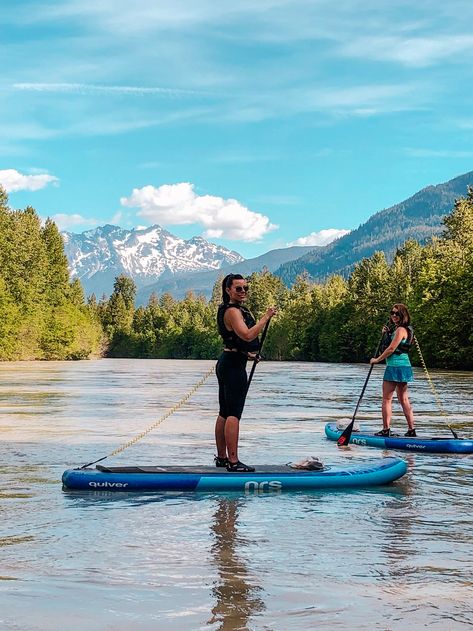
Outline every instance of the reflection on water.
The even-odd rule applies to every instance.
[[[392,486],[363,490],[244,496],[224,494],[131,494],[62,492],[60,483],[62,470],[102,457],[144,430],[187,393],[208,369],[212,362],[140,360],[107,360],[94,362],[0,363],[0,629],[28,631],[120,631],[255,630],[346,629],[403,631],[432,625],[443,631],[472,626],[471,590],[473,525],[471,515],[473,457],[402,453],[409,466],[408,475]],[[243,459],[251,463],[284,463],[312,455],[329,465],[393,454],[355,445],[341,450],[324,438],[324,421],[350,418],[366,375],[365,365],[262,363],[258,367],[242,421],[241,450]],[[112,460],[111,464],[205,464],[213,462],[213,427],[216,409],[216,381],[211,377],[183,407],[144,439]],[[439,372],[431,374],[453,427],[464,437],[473,436],[473,381],[470,373]],[[421,373],[410,389],[420,434],[449,433]],[[358,415],[363,427],[378,427],[382,369],[374,371]],[[395,429],[404,429],[405,421],[395,406]]]
[[[212,552],[218,577],[218,585],[212,590],[216,600],[209,623],[219,622],[218,631],[235,631],[248,629],[248,622],[251,616],[264,609],[264,603],[259,594],[261,588],[253,584],[252,578],[240,556],[239,550],[243,549],[246,544],[244,537],[238,533],[238,516],[239,504],[238,500],[222,498],[217,501],[217,507],[211,527],[215,535],[215,541],[212,547]]]

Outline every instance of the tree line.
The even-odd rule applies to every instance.
[[[389,263],[381,251],[359,262],[347,279],[336,274],[323,283],[313,283],[307,275],[300,275],[290,289],[280,278],[266,270],[253,273],[248,279],[250,290],[247,305],[257,318],[271,305],[278,305],[279,313],[269,328],[263,355],[268,359],[279,360],[347,362],[366,361],[373,353],[392,304],[400,302],[408,305],[424,358],[429,366],[473,370],[473,189],[469,188],[466,197],[457,200],[451,213],[444,218],[444,233],[422,246],[415,240],[407,240]],[[94,295],[85,302],[79,281],[69,282],[61,238],[54,224],[49,221],[42,228],[33,209],[12,212],[6,209],[5,195],[0,205],[0,318],[1,323],[0,358],[10,359],[30,357],[64,359],[82,358],[101,353],[111,357],[212,359],[217,357],[222,347],[215,325],[216,310],[221,299],[221,278],[216,283],[210,300],[189,292],[183,300],[176,300],[170,294],[152,295],[146,306],[135,307],[136,286],[132,279],[123,275],[116,278],[111,296],[98,301]],[[16,258],[16,263],[8,264],[3,248],[4,242]],[[27,249],[32,255],[21,254],[21,249],[33,240],[35,247]]]
[[[43,224],[32,206],[22,210],[11,210],[8,206],[8,197],[0,186],[0,360],[61,359],[82,359],[102,354],[106,346],[101,323],[95,311],[85,303],[83,290],[79,280],[70,281],[67,261],[61,236],[55,223],[49,219]]]

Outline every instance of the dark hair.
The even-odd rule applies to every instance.
[[[234,280],[245,280],[241,274],[229,274],[225,276],[222,282],[222,300],[224,304],[229,303],[230,299],[226,289],[230,288]]]
[[[410,315],[408,309],[406,305],[402,303],[398,303],[394,304],[392,308],[397,309],[400,314],[401,317],[398,326],[409,326],[411,320]]]

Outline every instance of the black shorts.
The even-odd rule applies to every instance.
[[[216,373],[219,385],[219,415],[225,419],[229,416],[234,416],[240,419],[243,411],[247,390],[247,374],[246,370],[247,358],[244,354],[237,352],[223,352],[219,358],[216,367]]]

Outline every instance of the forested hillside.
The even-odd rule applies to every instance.
[[[27,359],[79,359],[101,354],[103,338],[101,325],[93,309],[85,304],[83,292],[79,281],[69,283],[69,273],[61,236],[54,222],[48,220],[43,227],[34,209],[29,207],[23,210],[11,210],[8,206],[8,197],[0,187],[0,360]]]
[[[323,280],[335,273],[348,277],[355,264],[363,258],[371,256],[375,251],[382,251],[391,263],[396,251],[407,239],[413,239],[422,244],[432,237],[441,233],[443,228],[443,217],[450,212],[456,200],[464,195],[468,187],[473,184],[473,171],[438,185],[427,187],[403,202],[375,214],[357,229],[324,247],[316,249],[298,259],[284,264],[275,272],[287,285],[291,285],[299,274],[306,272],[314,280]]]

